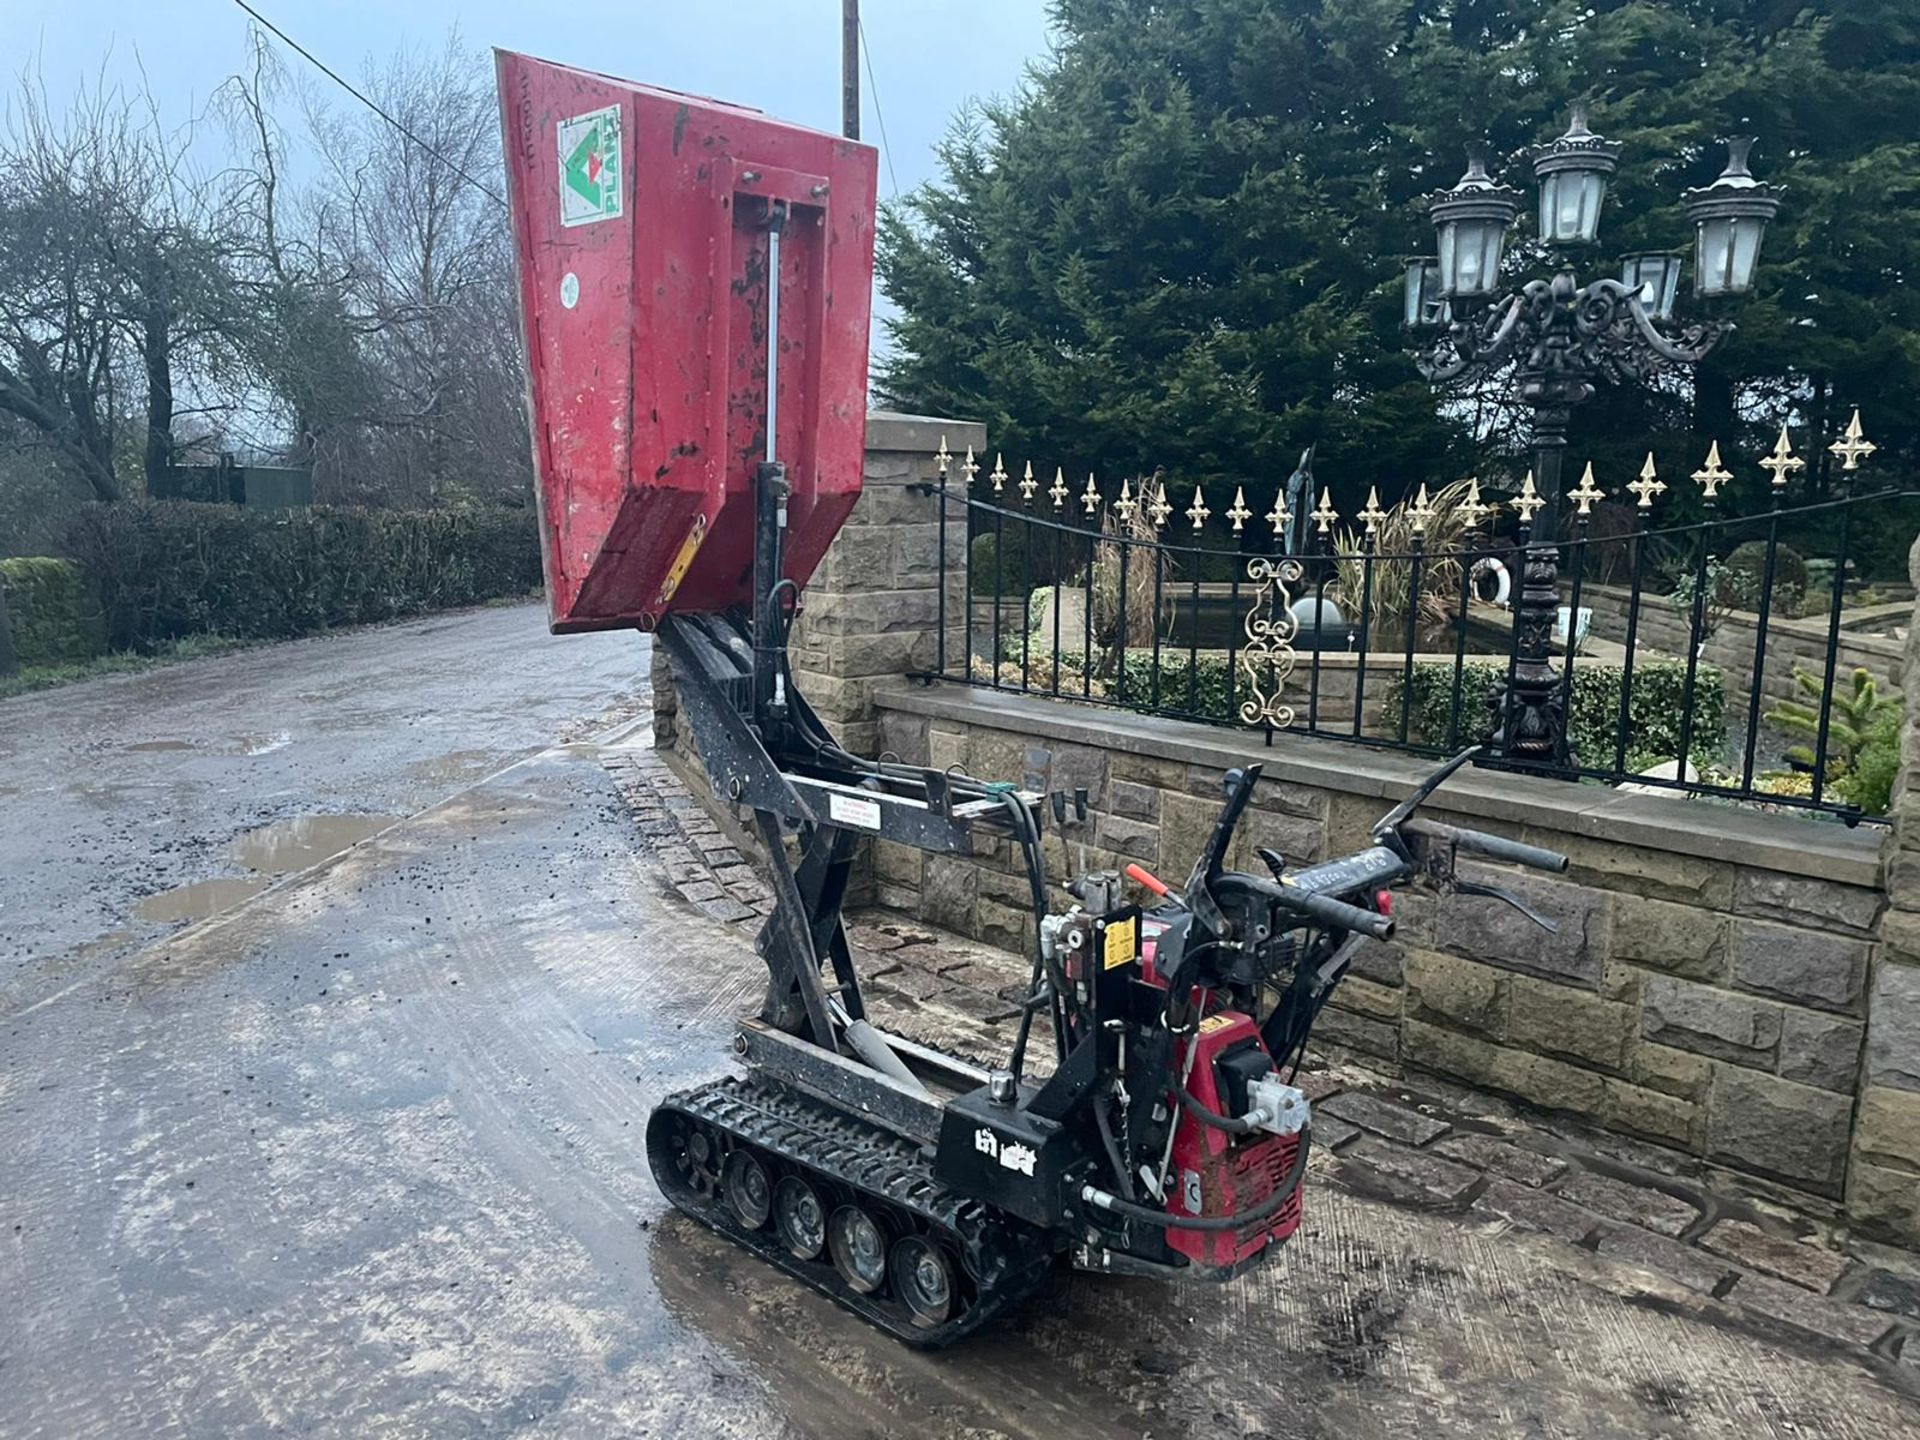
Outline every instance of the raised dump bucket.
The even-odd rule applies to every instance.
[[[780,248],[776,452],[793,485],[783,574],[804,584],[858,497],[862,464],[874,233],[875,151],[852,141],[771,120],[755,111],[497,52],[551,628],[558,632],[656,624],[663,615],[751,606],[754,470],[765,454],[769,219],[783,201],[787,208]]]

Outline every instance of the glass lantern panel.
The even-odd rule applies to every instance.
[[[1598,220],[1605,189],[1605,177],[1595,171],[1562,170],[1549,173],[1541,183],[1539,202],[1541,236],[1550,244],[1583,244],[1592,242],[1597,233]]]
[[[1426,268],[1425,261],[1415,261],[1408,264],[1406,270],[1404,312],[1404,323],[1410,328],[1422,323],[1422,313],[1425,308],[1423,282]]]
[[[1761,242],[1766,226],[1766,221],[1752,218],[1743,218],[1733,222],[1733,236],[1729,275],[1729,291],[1735,294],[1745,294],[1752,286]]]
[[[1438,270],[1442,292],[1450,293],[1457,288],[1456,259],[1458,252],[1458,233],[1460,222],[1450,221],[1437,226],[1438,254]]]
[[[1698,226],[1696,260],[1696,289],[1699,294],[1709,296],[1730,293],[1733,243],[1733,221],[1725,217],[1702,220]]]

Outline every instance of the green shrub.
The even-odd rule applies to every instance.
[[[244,639],[286,638],[339,625],[376,621],[526,592],[540,583],[541,571],[534,512],[498,507],[418,512],[320,508],[266,513],[192,502],[132,502],[86,507],[69,528],[65,549],[87,576],[105,614],[108,643],[115,649],[151,652],[187,635],[218,634]]]
[[[1634,666],[1628,717],[1627,770],[1636,771],[1677,757],[1686,695],[1686,665],[1676,661],[1657,661]],[[1568,736],[1581,763],[1597,770],[1610,767],[1616,754],[1623,669],[1618,665],[1586,661],[1574,666]],[[1724,677],[1717,667],[1701,664],[1695,673],[1692,729],[1689,738],[1690,760],[1701,769],[1715,760],[1726,740]],[[1410,711],[1410,739],[1429,744],[1448,745],[1453,671],[1451,666],[1419,666],[1414,670]],[[1470,661],[1462,668],[1459,744],[1484,742],[1492,731],[1492,695],[1507,673],[1506,662]],[[1385,713],[1397,716],[1402,693],[1400,676],[1389,681]]]
[[[1734,607],[1757,612],[1765,583],[1768,545],[1766,541],[1755,539],[1741,543],[1727,556],[1718,576],[1718,583],[1724,596]],[[1773,596],[1770,609],[1773,614],[1789,617],[1798,615],[1808,593],[1810,578],[1806,562],[1798,551],[1786,545],[1776,545],[1774,551]]]
[[[1834,781],[1834,788],[1842,797],[1868,814],[1883,815],[1890,809],[1892,793],[1900,763],[1901,733],[1905,719],[1903,706],[1897,701],[1876,714],[1870,722],[1848,770]]]
[[[1236,677],[1224,654],[1205,652],[1194,655],[1190,674],[1188,652],[1163,649],[1159,659],[1159,676],[1156,705],[1154,682],[1154,657],[1151,650],[1128,651],[1123,661],[1124,688],[1119,692],[1127,709],[1170,711],[1214,721],[1237,721],[1233,699]],[[1247,695],[1242,675],[1238,688],[1240,699]]]
[[[79,569],[67,560],[35,557],[0,560],[0,584],[3,588],[17,662],[23,667],[78,663],[101,655],[106,647],[106,622],[101,606]]]

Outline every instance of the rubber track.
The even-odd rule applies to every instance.
[[[649,1118],[648,1147],[657,1183],[677,1208],[768,1260],[911,1347],[941,1348],[975,1332],[1028,1297],[1047,1277],[1055,1254],[1049,1234],[948,1189],[933,1178],[930,1160],[919,1146],[765,1077],[731,1078],[666,1097]],[[710,1126],[791,1166],[905,1211],[955,1245],[978,1288],[974,1303],[958,1317],[931,1329],[914,1326],[903,1306],[859,1294],[845,1284],[828,1261],[802,1261],[788,1251],[772,1228],[752,1232],[740,1226],[722,1197],[709,1202],[685,1187],[666,1154],[663,1118],[674,1112]]]

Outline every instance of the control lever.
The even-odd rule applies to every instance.
[[[1267,866],[1276,880],[1284,882],[1286,863],[1284,856],[1278,852],[1268,847],[1256,847],[1256,854]]]
[[[1557,934],[1559,929],[1558,923],[1538,913],[1513,894],[1493,886],[1462,880],[1456,877],[1452,879],[1450,888],[1457,894],[1496,899],[1508,905],[1550,934]]]

